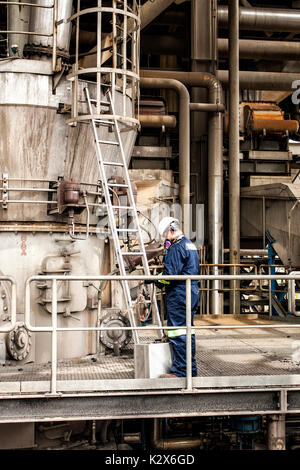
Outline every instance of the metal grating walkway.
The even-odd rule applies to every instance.
[[[196,337],[198,373],[198,377],[267,376],[287,376],[300,374],[300,329],[292,329],[286,328],[286,323],[279,328],[258,329],[219,329],[218,325],[228,323],[228,319],[219,319],[207,321],[200,321],[195,324],[215,324],[214,329],[198,330]],[[93,355],[82,358],[58,361],[57,368],[57,380],[74,382],[87,381],[96,381],[120,379],[134,379],[134,362],[132,344],[127,349],[123,351],[120,356],[108,355]],[[47,382],[51,380],[51,363],[41,364],[30,363],[25,365],[4,366],[0,368],[0,391],[5,394],[5,384]],[[239,320],[238,325],[255,325],[256,321],[246,320]],[[151,337],[145,337],[143,342],[152,341]]]

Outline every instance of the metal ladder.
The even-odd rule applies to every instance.
[[[100,105],[111,109],[111,114],[113,118],[109,120],[101,119],[94,117],[92,103],[96,103],[96,100],[90,98],[89,90],[86,86],[85,90],[93,131],[97,152],[97,156],[107,212],[117,260],[121,276],[126,275],[126,270],[124,257],[140,255],[142,259],[143,275],[150,275],[150,271],[138,216],[126,161],[126,158],[122,142],[118,121],[115,117],[115,109],[110,91],[107,93],[109,101],[101,101]],[[134,223],[134,228],[118,228],[116,222],[114,211],[122,209],[131,211]],[[134,233],[138,241],[139,251],[122,251],[119,236],[121,232],[126,233]],[[129,281],[123,280],[122,285],[129,319],[131,326],[136,327],[136,323],[134,313],[134,303],[131,297],[129,285]],[[114,187],[119,187],[126,188],[129,205],[127,206],[113,205],[110,194],[110,189]],[[145,285],[151,307],[153,319],[155,315],[158,326],[162,326],[155,294],[155,289],[153,285]],[[112,127],[114,133],[115,141],[100,140],[97,129],[97,124],[108,125]],[[101,149],[102,146],[118,146],[118,161],[114,162],[110,161],[104,161]],[[122,170],[122,176],[124,179],[124,184],[114,183],[109,182],[106,172],[106,167],[115,168],[117,167]],[[138,331],[133,329],[133,337],[135,344],[139,343]],[[163,338],[164,334],[162,329],[157,329],[159,338]]]

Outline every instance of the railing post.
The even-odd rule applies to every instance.
[[[192,390],[192,366],[191,362],[192,354],[191,327],[191,279],[187,277],[186,282],[186,390]]]
[[[53,278],[52,283],[52,365],[51,388],[51,394],[57,394],[56,388],[57,374],[57,280]]]
[[[52,61],[52,70],[54,74],[56,70],[57,50],[57,32],[58,24],[57,26],[58,18],[58,0],[54,0],[53,9],[53,42]]]

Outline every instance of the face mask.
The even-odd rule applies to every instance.
[[[171,241],[167,240],[166,240],[164,244],[164,246],[167,250],[171,245]]]

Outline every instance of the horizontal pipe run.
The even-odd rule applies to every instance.
[[[163,126],[170,128],[175,128],[177,123],[176,118],[175,116],[167,115],[161,116],[163,115],[138,115],[138,117],[137,117],[140,122],[141,126],[147,128],[159,128]]]
[[[247,71],[239,71],[239,75],[240,89],[255,90],[294,91],[299,87],[300,76],[296,73],[267,72]],[[161,71],[159,70],[141,70],[140,75],[143,77],[162,77],[166,76],[180,81],[187,86],[196,87],[211,87],[212,93],[214,92],[220,96],[220,91],[218,94],[218,85],[213,83],[213,78],[216,83],[220,82],[226,87],[228,87],[229,81],[229,74],[228,70],[217,70],[217,79],[209,74],[196,72]],[[219,98],[217,102],[221,103],[221,98]]]
[[[190,103],[190,109],[191,111],[208,112],[221,112],[221,113],[225,112],[225,107],[223,104],[217,103],[219,104],[207,103]]]
[[[196,437],[164,438],[161,436],[160,429],[160,424],[159,419],[155,418],[153,425],[153,431],[151,440],[151,444],[154,449],[171,451],[172,450],[199,448],[201,442],[201,438]]]
[[[259,8],[251,7],[253,8],[247,8],[241,7],[239,15],[239,28],[242,30],[265,31],[276,32],[292,32],[299,33],[300,29],[300,10],[292,9]],[[228,6],[218,6],[218,24],[219,28],[228,28]]]
[[[239,71],[239,75],[240,89],[257,90],[289,91],[292,93],[295,89],[299,88],[299,79],[300,77],[298,73],[265,72],[249,71]],[[226,87],[228,87],[229,81],[229,74],[227,70],[218,70],[217,73],[217,77],[222,83]]]
[[[240,58],[247,59],[258,59],[281,60],[299,60],[300,56],[300,42],[264,40],[257,40],[239,39],[239,52]],[[219,57],[227,57],[229,49],[228,43],[228,39],[220,38],[222,39],[218,39],[218,49]]]

